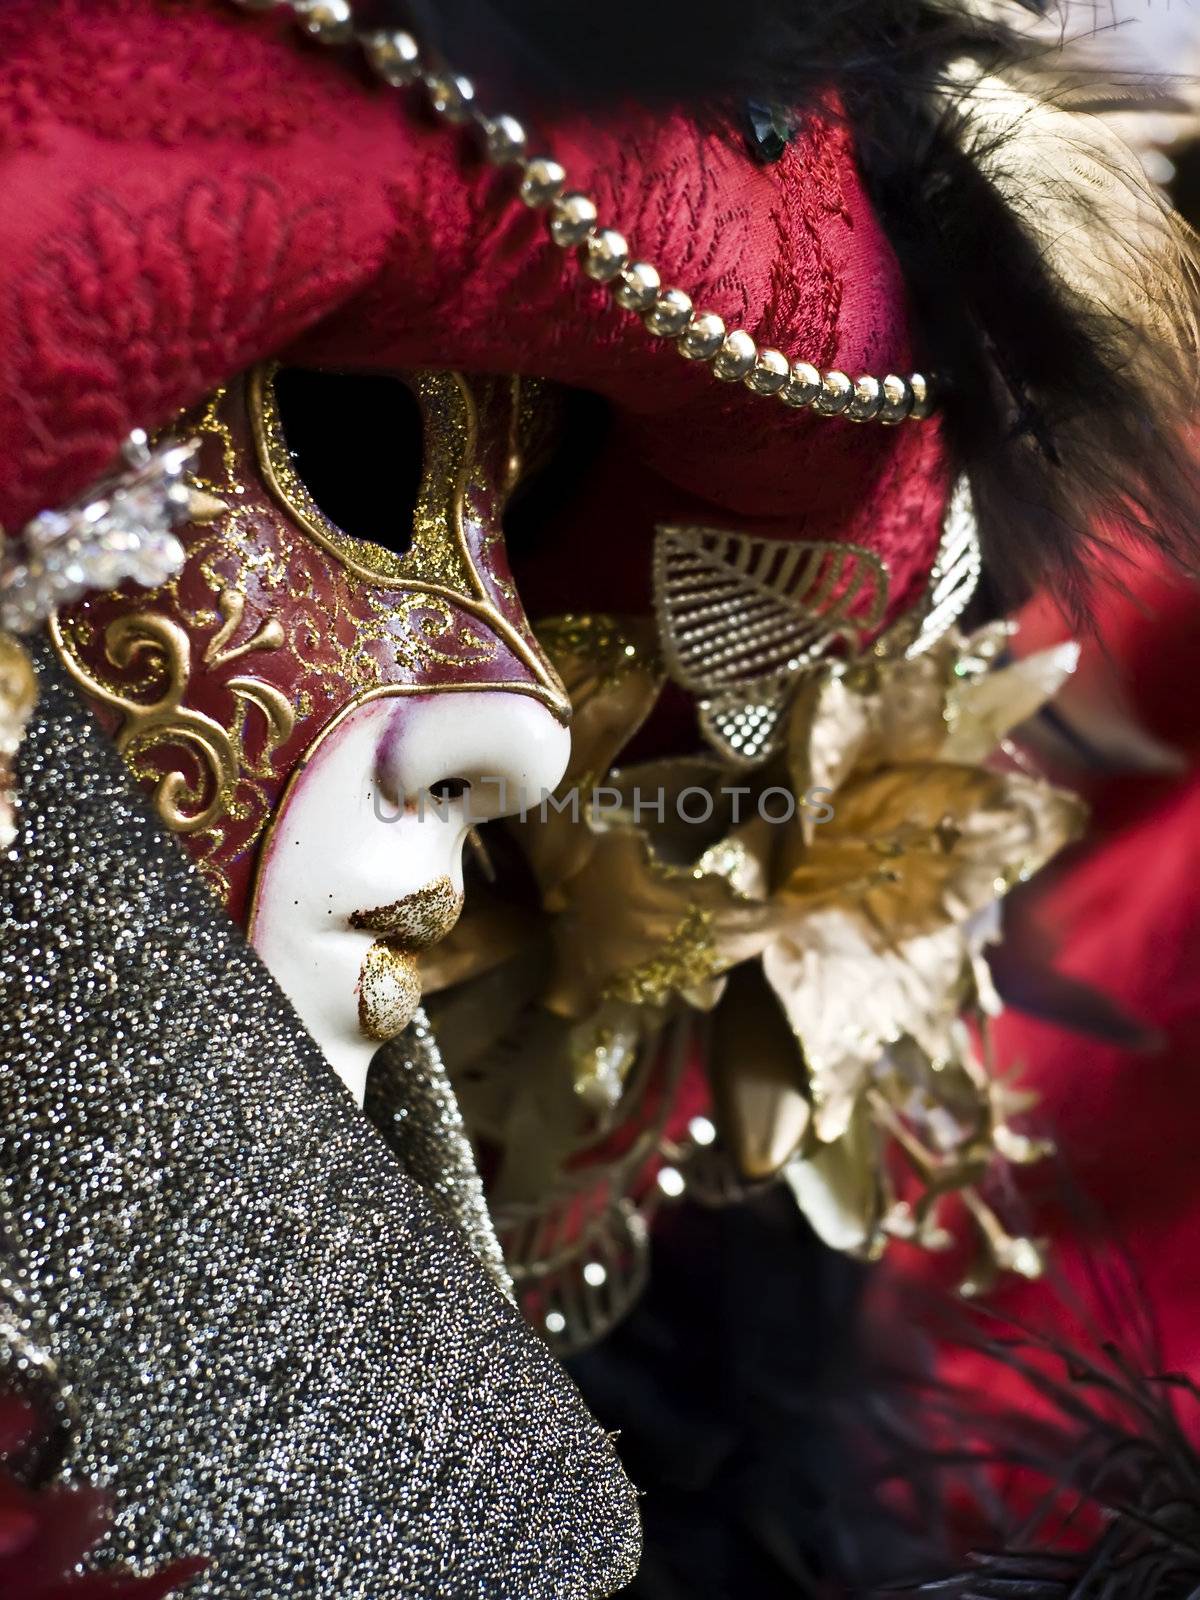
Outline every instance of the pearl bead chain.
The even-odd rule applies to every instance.
[[[584,274],[608,287],[618,307],[640,317],[652,336],[672,341],[682,358],[708,366],[718,381],[740,382],[753,393],[823,416],[888,425],[929,417],[933,408],[928,380],[921,374],[852,377],[839,370],[822,371],[810,363],[758,345],[744,329],[729,329],[717,313],[697,309],[684,290],[665,286],[653,264],[632,258],[623,235],[601,224],[594,201],[584,193],[568,189],[565,168],[547,155],[530,156],[527,134],[519,121],[510,115],[487,116],[476,106],[474,84],[462,75],[425,66],[416,38],[404,30],[358,31],[350,0],[289,0],[293,17],[300,30],[327,46],[343,46],[358,40],[374,73],[393,88],[423,87],[435,113],[452,125],[474,125],[482,135],[488,161],[519,173],[519,197],[529,208],[546,213],[550,238],[562,251],[576,250]],[[234,0],[244,11],[267,12],[284,6],[288,0]]]

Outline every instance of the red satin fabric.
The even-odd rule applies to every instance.
[[[1092,809],[1088,836],[1026,889],[1017,926],[1060,972],[1105,994],[1146,1030],[1145,1045],[1130,1049],[1008,1008],[996,1026],[997,1065],[1040,1097],[1029,1121],[1055,1139],[1057,1158],[1020,1171],[1017,1190],[1028,1231],[1050,1240],[1049,1275],[1040,1284],[1005,1278],[990,1303],[1025,1327],[1095,1353],[1100,1340],[1114,1340],[1137,1366],[1200,1377],[1200,1275],[1195,1267],[1200,1218],[1196,1146],[1200,1115],[1200,732],[1193,687],[1200,669],[1200,597],[1194,584],[1147,559],[1140,567],[1122,561],[1116,571],[1124,590],[1098,587],[1095,635],[1085,640],[1079,676],[1093,680],[1148,732],[1182,756],[1179,773],[1072,775]],[[993,1357],[957,1347],[943,1354],[941,1372],[967,1389],[1024,1410],[1034,1404],[1029,1387],[1014,1374],[1008,1381]],[[1023,652],[1071,635],[1071,628],[1049,595],[1030,607],[1019,639]],[[884,1278],[954,1283],[966,1263],[897,1252]]]
[[[1144,1309],[1158,1327],[1165,1366],[1200,1375],[1200,1278],[1195,1263],[1200,1204],[1196,1182],[1196,1137],[1200,1124],[1200,871],[1200,725],[1193,688],[1200,666],[1200,599],[1194,584],[1147,561],[1140,570],[1123,565],[1118,573],[1128,592],[1100,593],[1096,638],[1086,644],[1082,671],[1097,665],[1119,685],[1139,723],[1183,757],[1179,775],[1123,775],[1097,778],[1087,787],[1093,822],[1085,846],[1035,893],[1035,918],[1058,948],[1057,967],[1105,992],[1158,1035],[1156,1046],[1134,1053],[1010,1012],[998,1029],[1002,1062],[1022,1069],[1041,1094],[1040,1115],[1055,1134],[1063,1162],[1087,1206],[1061,1205],[1061,1192],[1047,1192],[1037,1219],[1060,1242],[1060,1270],[1079,1282],[1086,1262],[1115,1248],[1127,1254],[1136,1269],[1143,1304],[1124,1307],[1132,1323]],[[1047,604],[1030,620],[1031,628],[1061,636],[1067,631]],[[1032,1308],[1029,1292],[1014,1302]]]

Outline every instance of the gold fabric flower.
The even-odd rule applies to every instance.
[[[755,868],[741,882],[778,910],[777,927],[761,953],[762,974],[789,1024],[802,1064],[795,1078],[734,1051],[712,1064],[735,1142],[758,1176],[783,1154],[784,1141],[766,1136],[771,1117],[800,1133],[787,1174],[803,1207],[829,1244],[873,1252],[889,1230],[942,1243],[935,1203],[947,1189],[960,1189],[1003,1265],[1036,1270],[1029,1241],[1009,1241],[974,1188],[995,1153],[1030,1160],[1039,1149],[1011,1133],[1003,1119],[1022,1104],[985,1069],[977,1030],[997,1008],[983,951],[999,934],[999,902],[1078,833],[1084,816],[1076,799],[1020,772],[980,764],[1051,695],[1075,665],[1071,645],[990,671],[1008,632],[1002,624],[965,639],[954,630],[921,658],[825,672],[803,687],[792,708],[787,749],[789,781],[797,794],[818,792],[832,816],[819,826],[806,811],[792,830],[752,824],[741,841]],[[887,1150],[895,1150],[919,1182],[916,1208],[896,1198]],[[775,1105],[763,1101],[763,1076],[776,1082]],[[809,1114],[801,1119],[795,1103],[802,1094]]]
[[[987,1070],[986,1018],[996,1007],[983,950],[999,933],[998,903],[1078,832],[1083,814],[1076,800],[1017,769],[985,764],[1073,669],[1072,646],[997,667],[1008,630],[999,624],[965,638],[954,629],[917,658],[828,664],[802,682],[791,704],[784,752],[774,765],[749,776],[708,758],[613,768],[656,701],[664,681],[648,627],[600,618],[561,620],[541,632],[576,709],[572,761],[555,806],[502,825],[504,849],[517,851],[528,888],[523,903],[494,889],[474,900],[453,935],[423,960],[426,991],[447,990],[437,1020],[448,1059],[466,1064],[463,1104],[477,1131],[504,1148],[500,1191],[531,1201],[584,1144],[619,1126],[630,1074],[674,1014],[708,1013],[707,1054],[719,1132],[747,1180],[785,1174],[806,1213],[830,1245],[873,1254],[888,1233],[943,1243],[936,1205],[947,1190],[962,1192],[995,1262],[1032,1272],[1038,1263],[1029,1241],[1008,1239],[976,1188],[997,1154],[1025,1160],[1038,1152],[1006,1127],[1023,1102]],[[703,825],[686,819],[683,791],[708,796]],[[897,1185],[897,1157],[917,1182]]]
[[[986,914],[1015,884],[1025,880],[1080,831],[1083,813],[1076,799],[1022,773],[990,769],[978,764],[1060,684],[1075,662],[1072,646],[987,672],[1004,634],[996,627],[965,641],[953,632],[924,657],[814,680],[793,707],[788,744],[788,772],[796,793],[826,790],[831,820],[786,831],[756,828],[764,890],[780,911],[779,933],[763,951],[763,970],[805,1052],[817,1138],[826,1143],[842,1134],[867,1076],[888,1046],[909,1037],[935,1062],[958,1056],[955,1024],[963,1008],[991,995],[980,955],[989,930]]]

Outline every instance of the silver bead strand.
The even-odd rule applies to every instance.
[[[812,403],[812,408],[820,415],[830,417],[839,415],[847,409],[853,395],[853,385],[845,373],[835,369],[826,372],[823,376],[819,393]]]
[[[619,306],[628,311],[643,314],[654,306],[661,288],[661,279],[657,270],[649,263],[638,261],[632,263],[619,274],[613,285],[613,296]]]
[[[398,88],[409,87],[421,79],[422,71],[419,47],[412,35],[402,30],[379,30],[362,35],[360,42],[372,70],[390,86]]]
[[[343,45],[356,36],[374,73],[393,88],[423,85],[435,115],[453,125],[476,124],[489,162],[520,172],[519,197],[531,210],[545,211],[550,238],[562,250],[576,250],[585,276],[608,287],[619,308],[640,318],[652,336],[673,341],[681,357],[708,367],[720,382],[740,382],[754,394],[776,398],[792,409],[809,409],[818,415],[889,426],[930,416],[934,406],[928,382],[922,374],[850,377],[836,368],[826,372],[774,349],[761,349],[744,329],[728,330],[720,315],[696,307],[684,290],[663,286],[659,272],[651,263],[630,259],[630,248],[621,233],[601,223],[594,200],[580,191],[568,191],[566,170],[549,155],[529,156],[526,128],[510,115],[486,116],[477,106],[472,81],[449,70],[428,68],[414,36],[403,30],[355,31],[351,0],[290,0],[294,21],[307,34],[325,45]],[[288,0],[232,0],[244,11],[266,13],[281,7]]]
[[[471,80],[459,74],[432,72],[425,76],[424,82],[431,106],[435,113],[453,125],[463,125],[470,121],[474,110],[475,90]]]
[[[606,284],[611,283],[623,273],[629,262],[629,248],[623,236],[613,229],[592,229],[580,249],[581,264],[585,273],[595,281]]]
[[[495,166],[520,165],[525,160],[527,137],[521,122],[510,116],[502,115],[492,119],[484,119],[481,125],[484,135],[487,157]]]
[[[519,192],[523,202],[532,209],[538,209],[554,203],[565,189],[566,177],[565,168],[549,157],[536,157],[525,164]]]
[[[677,349],[686,359],[708,362],[714,359],[722,347],[726,334],[724,319],[714,313],[694,313],[688,326],[677,340]]]
[[[865,375],[859,377],[854,384],[852,396],[845,413],[848,419],[860,423],[876,420],[884,402],[881,382],[873,376]]]
[[[790,369],[787,357],[777,350],[769,348],[760,351],[752,369],[743,380],[747,388],[757,394],[771,396],[779,394],[789,380]]]
[[[821,374],[817,368],[811,364],[803,361],[797,361],[792,364],[789,377],[779,392],[781,401],[793,408],[811,407],[821,393],[822,383]]]
[[[727,382],[742,381],[752,372],[756,364],[758,352],[755,342],[744,330],[736,329],[727,334],[712,364],[713,373],[719,380]]]
[[[908,415],[914,420],[923,420],[931,414],[933,408],[932,399],[926,378],[918,373],[914,373],[909,380],[910,389],[913,396],[913,401]]]
[[[349,0],[293,0],[293,9],[295,20],[302,30],[323,44],[338,46],[350,43],[354,36],[354,22],[352,9]]]
[[[597,224],[598,216],[596,205],[589,197],[581,193],[570,193],[559,197],[552,205],[548,223],[551,236],[555,244],[565,250],[582,244]]]
[[[878,415],[878,421],[885,425],[895,425],[905,420],[910,414],[914,399],[912,387],[907,380],[895,374],[887,374],[882,383],[883,402]]]
[[[677,339],[689,325],[693,315],[692,301],[686,293],[676,288],[668,288],[660,291],[651,307],[644,315],[643,320],[648,330],[657,337]]]

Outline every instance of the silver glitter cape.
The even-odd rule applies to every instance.
[[[47,1306],[53,1357],[74,1391],[81,1421],[66,1471],[113,1485],[118,1518],[103,1555],[143,1569],[185,1552],[211,1555],[215,1564],[191,1593],[218,1600],[390,1600],[390,1596],[568,1600],[609,1595],[634,1575],[640,1540],[633,1490],[572,1385],[344,1091],[275,985],[174,843],[154,823],[115,754],[41,650],[42,702],[22,749],[18,840],[0,869],[1,1178],[24,1267]]]

